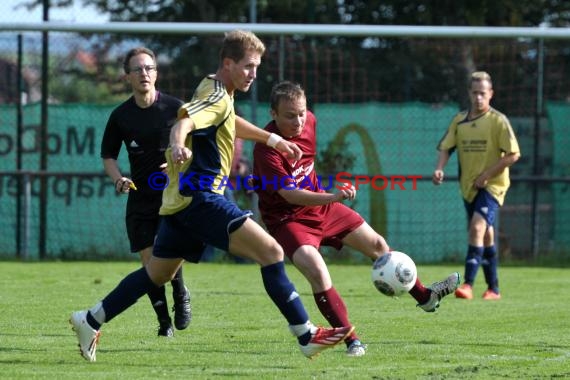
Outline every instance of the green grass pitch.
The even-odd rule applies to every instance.
[[[130,309],[103,327],[96,363],[87,363],[79,355],[74,334],[67,321],[72,311],[87,308],[102,298],[128,273],[138,267],[136,262],[108,263],[95,262],[39,263],[0,262],[0,376],[4,379],[205,379],[224,378],[253,379],[495,379],[500,378],[545,379],[570,377],[570,269],[514,267],[500,267],[502,301],[482,301],[479,296],[484,292],[483,277],[480,271],[475,288],[476,299],[469,301],[446,297],[436,313],[424,313],[409,295],[396,299],[387,298],[375,290],[370,280],[370,266],[331,265],[330,269],[337,288],[344,297],[353,323],[369,348],[366,357],[346,358],[344,344],[326,351],[312,361],[303,357],[284,320],[264,292],[257,265],[184,264],[184,277],[191,291],[194,316],[190,327],[169,339],[156,337],[157,324],[148,299],[144,297]],[[314,323],[325,324],[314,303],[308,284],[292,266],[286,268],[301,295]],[[420,277],[427,285],[462,267],[440,266],[418,266]],[[171,303],[171,287],[167,285],[168,298]]]

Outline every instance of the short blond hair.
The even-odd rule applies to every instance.
[[[492,82],[491,77],[487,72],[483,71],[476,71],[471,74],[471,83],[476,82],[488,81],[492,88]]]
[[[233,30],[233,31],[226,33],[219,56],[221,64],[224,58],[229,58],[236,62],[240,61],[248,51],[254,51],[258,53],[262,56],[266,49],[263,43],[253,32],[240,30]]]

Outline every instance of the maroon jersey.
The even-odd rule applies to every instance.
[[[298,162],[286,157],[280,152],[262,143],[256,143],[254,149],[254,163],[253,174],[256,179],[256,191],[259,197],[259,207],[263,221],[268,227],[292,221],[309,221],[322,222],[324,217],[324,208],[319,206],[302,206],[290,204],[277,192],[281,189],[303,189],[318,192],[323,192],[321,182],[315,171],[314,165],[316,153],[316,117],[308,110],[304,128],[299,136],[286,139],[298,145],[303,153],[302,157]],[[269,132],[280,134],[273,120],[264,129]]]

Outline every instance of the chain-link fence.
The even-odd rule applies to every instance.
[[[412,253],[419,263],[463,259],[466,246],[466,219],[456,180],[455,157],[446,168],[452,180],[437,188],[429,182],[436,160],[436,146],[455,112],[467,106],[466,77],[474,69],[487,70],[493,77],[495,94],[492,105],[509,117],[521,145],[522,157],[511,169],[513,184],[498,218],[498,244],[503,257],[537,260],[550,256],[570,257],[570,204],[569,199],[570,158],[567,128],[570,112],[569,94],[570,85],[567,41],[526,39],[487,39],[371,38],[357,50],[330,42],[336,38],[332,30],[330,36],[275,35],[261,36],[268,48],[258,75],[256,90],[238,96],[235,102],[240,113],[262,127],[269,121],[268,92],[278,78],[298,81],[306,88],[310,107],[318,118],[318,147],[322,161],[318,167],[324,176],[344,171],[357,175],[378,176],[378,190],[369,184],[361,186],[356,200],[351,205],[376,229],[386,236],[392,248]],[[202,75],[216,70],[219,34],[186,37],[163,35],[160,44],[146,35],[125,36],[104,32],[86,35],[50,31],[47,45],[49,61],[47,81],[42,79],[42,32],[1,32],[0,37],[0,210],[0,253],[4,258],[24,255],[28,258],[126,257],[128,250],[124,221],[126,197],[115,194],[111,181],[104,175],[98,149],[110,111],[130,95],[122,79],[121,59],[128,48],[142,44],[152,47],[159,56],[159,90],[188,100]],[[193,46],[187,57],[175,56],[175,45]],[[119,160],[124,171],[128,166],[124,149]],[[244,146],[245,159],[251,159],[251,145]],[[210,63],[208,67],[191,64],[199,59]],[[42,97],[42,84],[47,83],[48,99]],[[351,256],[350,251],[341,251],[336,258]],[[402,186],[392,184],[405,178]]]

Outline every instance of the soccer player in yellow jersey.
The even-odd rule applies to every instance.
[[[170,146],[166,153],[169,183],[163,193],[162,204],[159,212],[163,217],[160,224],[151,258],[145,267],[129,274],[102,300],[89,309],[72,313],[70,321],[77,336],[81,355],[88,361],[95,361],[101,326],[132,306],[140,297],[167,282],[173,277],[184,261],[199,262],[206,245],[211,245],[258,263],[265,291],[285,319],[303,354],[310,358],[342,341],[354,330],[353,326],[329,328],[318,327],[312,324],[297,292],[285,271],[283,248],[258,224],[250,218],[251,212],[242,210],[223,196],[224,189],[228,184],[236,137],[266,144],[293,160],[300,160],[302,153],[298,146],[273,133],[263,130],[235,115],[233,100],[235,91],[246,92],[252,85],[265,50],[264,44],[251,32],[236,30],[226,34],[220,53],[218,70],[204,78],[194,93],[192,100],[179,109],[177,122],[170,131]],[[245,312],[241,321],[248,321]]]
[[[454,117],[446,133],[438,145],[439,154],[436,168],[431,179],[436,186],[444,181],[444,168],[453,152],[458,151],[460,187],[468,218],[468,249],[465,264],[464,283],[455,292],[456,298],[473,299],[472,288],[479,266],[482,265],[485,278],[488,288],[483,295],[484,300],[497,300],[501,298],[498,284],[497,267],[498,261],[494,241],[494,231],[493,226],[496,214],[503,203],[510,184],[509,169],[520,157],[520,151],[516,137],[506,116],[490,106],[493,93],[491,77],[487,72],[474,72],[471,77],[469,92],[470,102],[469,110],[460,112]]]

